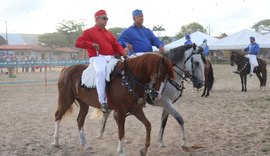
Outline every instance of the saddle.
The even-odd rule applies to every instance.
[[[94,88],[96,88],[96,72],[93,66],[93,63],[91,63],[83,72],[81,78],[81,87],[89,89]],[[106,67],[106,81],[109,82],[110,80],[110,75],[114,69],[118,61],[121,61],[118,59],[113,59],[109,61]]]

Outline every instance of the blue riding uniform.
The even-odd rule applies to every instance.
[[[141,52],[153,52],[152,45],[157,47],[158,48],[165,45],[156,37],[150,29],[143,26],[139,27],[137,27],[134,23],[133,25],[126,29],[122,32],[121,33],[117,41],[125,48],[127,43],[131,44],[133,47],[133,51],[134,53]]]
[[[249,54],[256,55],[258,55],[260,51],[260,49],[259,45],[255,42],[251,43],[250,42],[249,46],[244,49],[245,52],[249,52]]]

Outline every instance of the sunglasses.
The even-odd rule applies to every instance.
[[[106,21],[110,20],[107,18],[109,17],[104,16],[102,17],[98,17]]]

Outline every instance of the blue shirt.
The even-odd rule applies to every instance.
[[[258,55],[260,51],[260,49],[259,45],[255,42],[250,44],[248,44],[250,45],[243,50],[250,53],[248,54]]]
[[[206,44],[204,48],[203,46],[204,51],[204,53],[203,51],[204,56],[208,56],[209,54],[209,46],[207,45]]]
[[[131,44],[133,47],[133,53],[139,52],[151,52],[153,51],[152,46],[156,46],[158,48],[165,45],[155,36],[151,30],[143,26],[139,28],[134,23],[133,25],[126,29],[122,32],[121,33],[117,41],[121,44],[123,48],[125,48],[127,43]],[[131,55],[132,53],[131,54],[128,55]]]
[[[187,41],[183,44],[186,45],[193,44],[191,40],[190,39],[186,40]]]

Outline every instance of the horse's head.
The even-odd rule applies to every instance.
[[[234,66],[234,64],[237,64],[241,62],[245,57],[245,53],[236,51],[232,51],[230,55],[230,62],[231,66]]]
[[[203,54],[203,48],[194,44],[193,43],[192,48],[191,48],[185,51],[185,66],[186,70],[191,77],[192,83],[193,81],[193,86],[197,88],[201,88],[204,84],[205,80],[204,72],[205,58]]]
[[[170,59],[172,63],[183,71],[185,72],[185,76],[188,76],[191,80],[193,83],[194,87],[199,88],[201,88],[204,84],[205,79],[204,74],[204,67],[205,59],[203,55],[203,48],[198,46],[195,44],[191,45],[185,45],[174,48],[165,54],[166,57]]]
[[[141,84],[145,90],[146,89],[150,92],[152,92],[156,96],[160,95],[164,87],[164,82],[168,79],[172,79],[174,78],[174,74],[172,66],[169,60],[159,55],[153,54],[144,54],[144,55],[133,58],[128,59],[127,62],[129,70],[131,71],[133,76],[140,82],[140,86]]]

